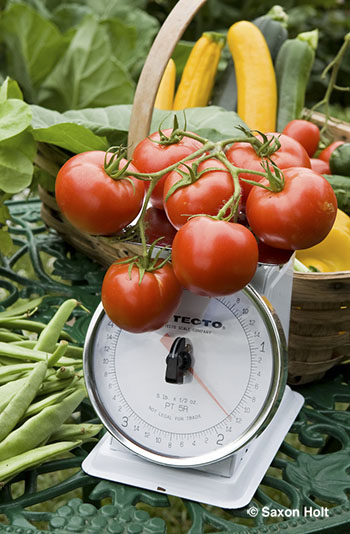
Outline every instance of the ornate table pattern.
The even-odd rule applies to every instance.
[[[17,477],[0,490],[0,532],[12,534],[36,534],[52,531],[58,534],[80,533],[89,534],[157,534],[173,532],[193,534],[210,533],[262,533],[284,532],[292,534],[331,533],[349,534],[350,530],[350,404],[349,370],[345,365],[332,370],[324,380],[298,389],[305,397],[305,405],[285,440],[250,504],[242,510],[224,510],[93,478],[82,472],[80,466],[92,445],[88,444],[74,450],[70,457],[46,463]],[[11,224],[9,229],[16,249],[8,256],[0,256],[0,310],[14,304],[18,299],[44,295],[44,300],[35,316],[36,320],[47,321],[53,314],[56,306],[66,298],[75,297],[84,305],[74,311],[74,322],[65,328],[81,346],[90,318],[100,299],[100,290],[104,271],[100,266],[73,249],[51,230],[47,230],[40,219],[40,200],[10,201]],[[96,421],[96,417],[87,399],[82,403],[80,416],[82,421]],[[41,488],[43,478],[66,471],[69,475],[51,485]],[[46,504],[61,499],[53,510]],[[79,490],[81,497],[70,494]]]

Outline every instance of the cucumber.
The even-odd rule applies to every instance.
[[[338,146],[332,153],[329,161],[330,167],[332,174],[341,175],[346,177],[350,177],[350,142],[347,142]]]
[[[280,5],[272,7],[268,13],[253,20],[252,22],[260,29],[264,36],[271,54],[273,62],[275,61],[279,50],[282,45],[288,38],[287,24],[288,16]]]
[[[318,39],[318,29],[312,31],[299,34],[296,38],[286,40],[281,47],[277,55],[275,66],[278,90],[277,131],[282,132],[287,123],[292,120],[300,118],[304,107],[306,90],[312,67],[313,66]]]
[[[331,185],[333,189],[337,199],[338,204],[338,208],[343,211],[350,216],[350,177],[346,176],[336,175],[330,175],[324,174],[324,176]]]

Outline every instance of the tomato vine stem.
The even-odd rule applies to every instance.
[[[265,178],[269,181],[269,186],[250,180],[242,178],[245,182],[265,188],[275,192],[284,189],[284,178],[283,174],[268,156],[279,148],[281,143],[274,136],[269,140],[264,134],[261,141],[248,130],[240,128],[244,135],[213,142],[192,132],[177,128],[173,130],[172,135],[178,139],[189,137],[200,142],[202,147],[178,161],[159,171],[152,173],[142,173],[129,168],[130,161],[119,170],[119,164],[124,154],[122,147],[117,147],[117,151],[113,153],[109,162],[106,152],[105,169],[112,178],[122,179],[125,173],[129,176],[150,182],[136,226],[138,229],[142,247],[142,255],[128,259],[124,262],[130,262],[130,274],[133,265],[137,265],[140,272],[139,284],[141,283],[144,273],[161,267],[170,259],[170,255],[160,261],[162,246],[153,259],[152,255],[159,239],[149,245],[147,243],[145,229],[145,215],[154,189],[163,176],[177,169],[181,177],[169,192],[168,197],[177,189],[192,183],[200,178],[202,174],[211,170],[223,170],[218,167],[209,167],[197,173],[199,163],[209,159],[216,159],[225,165],[232,177],[234,185],[234,193],[213,218],[223,220],[232,220],[237,221],[241,195],[241,189],[239,173],[247,173]],[[225,150],[227,146],[239,142],[250,143],[256,151],[260,150],[266,159],[262,171],[253,170],[236,167],[226,157]],[[188,169],[188,173],[178,167],[181,165]],[[170,139],[166,138],[163,143],[168,144]],[[270,170],[270,164],[274,168],[275,174]],[[191,166],[185,164],[192,162]]]

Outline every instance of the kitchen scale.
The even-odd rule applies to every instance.
[[[133,334],[122,330],[110,321],[100,303],[90,324],[84,349],[84,375],[90,399],[107,432],[81,465],[84,471],[93,476],[140,487],[226,508],[241,508],[249,503],[303,404],[303,397],[286,386],[287,366],[285,339],[288,335],[292,282],[292,259],[282,266],[260,264],[252,283],[236,293],[221,298],[208,298],[184,291],[179,308],[166,325],[158,330],[142,334]],[[281,323],[271,304],[280,314]]]

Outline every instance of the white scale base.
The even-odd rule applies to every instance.
[[[178,468],[159,465],[144,459],[131,452],[107,433],[100,441],[84,461],[82,467],[85,472],[92,476],[143,488],[184,498],[224,508],[240,508],[248,505],[278,450],[283,440],[298,414],[304,402],[304,398],[299,394],[293,391],[287,386],[278,410],[272,420],[262,434],[241,450],[224,460],[199,468]]]

